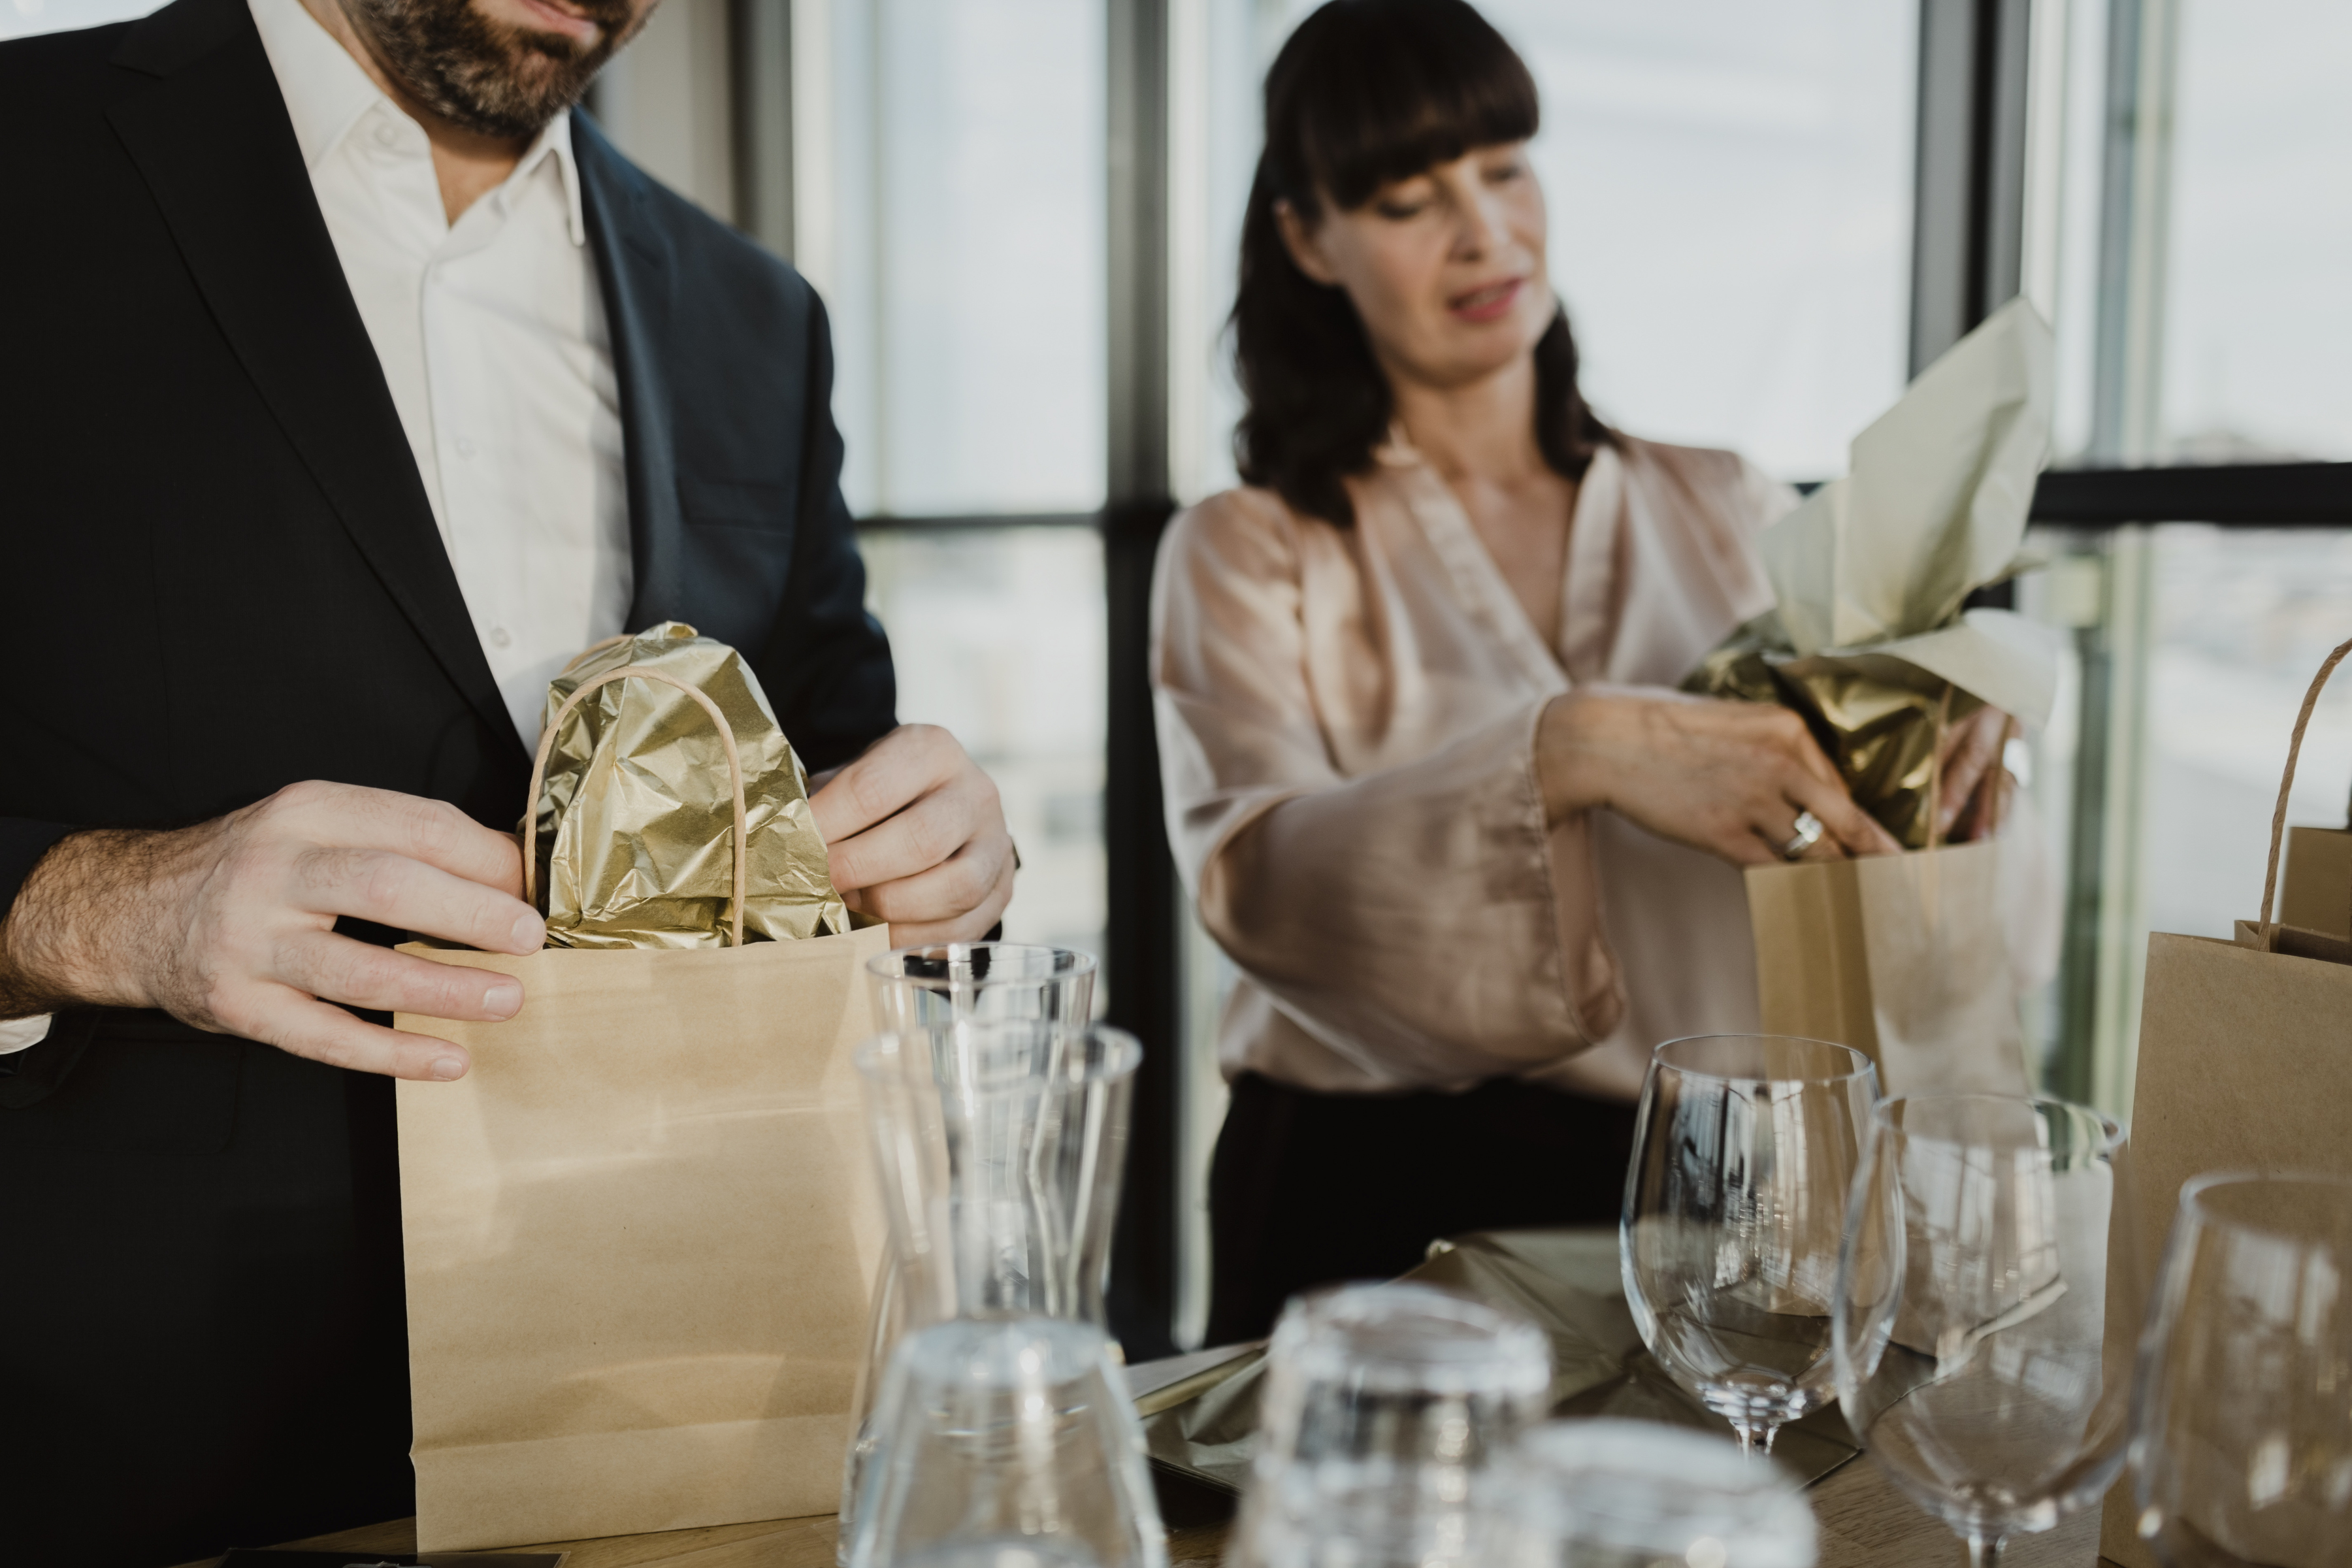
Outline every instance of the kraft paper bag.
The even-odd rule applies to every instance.
[[[2295,863],[2306,910],[2332,914],[2335,931],[2305,931],[2272,919],[2282,857],[2284,816],[2303,734],[2322,688],[2352,643],[2336,648],[2315,679],[2296,721],[2275,815],[2260,921],[2239,921],[2234,942],[2152,932],[2147,958],[2132,1123],[2143,1254],[2153,1276],[2186,1180],[2210,1170],[2352,1173],[2352,945],[2340,933],[2352,902],[2352,865],[2326,839],[2345,837],[2331,830],[2294,830],[2298,841],[2310,832],[2323,851]],[[2138,1536],[2131,1478],[2127,1474],[2107,1496],[2101,1551],[2127,1568],[2158,1568]]]
[[[1876,1064],[1884,1094],[1952,1090],[2023,1094],[2032,1090],[2022,1042],[2002,857],[2022,851],[2005,837],[1974,843],[1854,859],[1749,868],[1746,873],[1764,1031],[1842,1043],[1862,1051]]]
[[[739,866],[732,945],[686,949],[547,949],[520,958],[410,943],[400,951],[520,978],[526,1002],[511,1020],[482,1025],[398,1015],[394,1026],[452,1038],[472,1052],[473,1068],[460,1081],[396,1086],[420,1551],[488,1548],[831,1512],[835,1506],[866,1329],[867,1292],[886,1241],[851,1051],[872,1030],[863,963],[888,948],[887,928],[743,945]],[[743,842],[740,762],[719,720],[736,777],[734,844]]]
[[[2352,830],[2294,826],[2287,830],[2279,918],[2281,925],[2352,940]]]

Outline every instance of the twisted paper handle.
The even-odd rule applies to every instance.
[[[2334,670],[2352,651],[2352,639],[2335,647],[2318,670],[2306,693],[2294,727],[2288,754],[2273,815],[2265,881],[2261,909],[2261,932],[2263,948],[2269,951],[2277,928],[2272,917],[2280,868],[2288,804],[2301,745],[2316,702]]]
[[[733,813],[732,946],[742,946],[746,876],[747,809],[743,773],[736,740],[721,710],[707,694],[667,671],[630,665],[593,677],[574,689],[542,731],[534,762],[524,822],[523,863],[525,901],[536,908],[536,826],[539,802],[548,761],[565,721],[590,693],[612,682],[633,677],[667,684],[687,695],[707,712],[720,737],[730,766]]]

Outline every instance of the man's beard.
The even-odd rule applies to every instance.
[[[596,39],[584,48],[558,35],[515,28],[486,18],[467,0],[343,0],[358,28],[394,79],[434,112],[467,129],[492,137],[532,136],[558,113],[576,104],[599,69],[632,34],[634,20],[627,0],[572,0],[577,8],[600,26]]]

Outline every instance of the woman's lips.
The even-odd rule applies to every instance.
[[[1509,313],[1526,279],[1515,278],[1483,286],[1454,297],[1449,302],[1449,308],[1459,317],[1469,321],[1484,322],[1496,320]]]
[[[600,24],[589,17],[551,0],[519,0],[521,9],[548,30],[585,42],[592,40],[600,33]]]

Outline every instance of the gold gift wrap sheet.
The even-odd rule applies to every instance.
[[[1880,655],[1801,658],[1777,643],[1777,617],[1769,614],[1748,625],[1706,658],[1684,686],[1706,696],[1778,703],[1800,713],[1858,804],[1907,848],[1926,848],[1931,841],[1934,795],[1940,779],[1936,757],[1951,726],[1985,706],[1979,698],[1899,659]]]
[[[551,749],[536,809],[549,945],[587,949],[716,947],[728,943],[734,856],[732,784],[725,744],[705,710],[686,693],[658,680],[613,680],[588,695],[564,723]],[[783,733],[753,673],[735,649],[671,621],[589,649],[550,685],[545,721],[551,724],[565,700],[586,680],[625,665],[657,669],[687,682],[714,701],[732,730],[742,768],[746,811],[744,939],[787,940],[849,931],[849,911],[830,881],[825,846],[811,815],[805,770]]]

